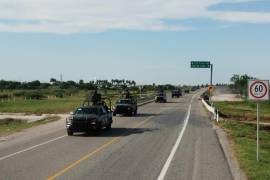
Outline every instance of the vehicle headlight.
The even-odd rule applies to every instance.
[[[66,120],[67,124],[72,124],[73,118],[74,117],[68,117]]]

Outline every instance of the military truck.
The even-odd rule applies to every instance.
[[[110,99],[109,98],[110,106],[111,107],[108,107],[104,99],[101,98],[101,94],[97,93],[97,91],[96,90],[92,96],[93,97],[87,97],[82,106],[78,108],[73,112],[71,112],[69,117],[66,120],[66,125],[67,133],[70,137],[71,136],[76,132],[87,132],[93,130],[99,130],[105,128],[106,130],[110,130],[113,122],[112,116],[111,103]]]
[[[158,92],[155,97],[155,102],[158,103],[166,103],[167,102],[167,98],[164,92]]]
[[[123,99],[121,99],[117,101],[114,109],[113,114],[115,117],[118,114],[124,115],[128,115],[132,116],[133,115],[137,115],[138,106],[137,105],[137,100],[131,94],[128,90],[123,95]]]
[[[112,118],[112,114],[110,111],[106,111],[104,107],[100,105],[96,106],[84,107],[77,108],[74,112],[70,113],[70,115],[66,120],[67,135],[72,136],[74,132],[88,132],[95,129],[95,130],[99,130],[103,128],[106,128],[106,130],[110,130],[113,122]]]
[[[191,91],[195,91],[201,88],[198,86],[192,86],[191,89]]]
[[[183,91],[187,94],[191,93],[190,92],[190,89],[186,89]]]
[[[138,107],[137,106],[137,102],[132,99],[121,99],[118,101],[117,102],[115,106],[115,110],[114,108],[113,115],[116,116],[118,114],[124,115],[128,115],[132,116],[133,115],[137,115],[137,111]]]
[[[182,90],[180,89],[176,89],[178,90],[173,90],[172,93],[172,98],[177,97],[178,98],[182,96]]]

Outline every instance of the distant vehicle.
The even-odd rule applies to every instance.
[[[128,115],[132,116],[133,115],[137,115],[137,108],[138,110],[137,102],[133,99],[122,99],[120,100],[116,103],[116,104],[115,108],[113,112],[113,116],[116,116],[118,114],[124,115]]]
[[[183,91],[187,94],[191,93],[190,92],[190,89],[186,89]]]
[[[95,105],[97,106],[82,107],[77,109],[73,112],[71,112],[69,117],[66,120],[67,135],[72,136],[74,132],[87,132],[95,129],[100,130],[98,129],[106,128],[106,130],[110,130],[113,122],[112,117],[112,113],[104,108],[104,106],[100,105]]]
[[[195,91],[199,89],[199,87],[197,86],[193,86],[191,89],[191,91]]]
[[[173,90],[172,93],[172,98],[177,97],[178,98],[182,96],[182,90],[180,89],[176,90]]]
[[[155,98],[155,102],[158,103],[166,103],[167,102],[167,98],[165,94],[163,93],[158,93]]]

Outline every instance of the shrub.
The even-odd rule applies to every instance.
[[[65,93],[65,91],[63,90],[55,90],[54,93],[55,96],[59,98],[63,98]]]
[[[39,91],[30,91],[26,93],[25,96],[26,99],[33,99],[40,100],[46,98],[46,96],[45,96]]]
[[[10,96],[7,94],[0,94],[0,99],[8,99]]]
[[[26,93],[25,91],[17,91],[13,93],[13,96],[18,97],[23,97],[27,94]]]

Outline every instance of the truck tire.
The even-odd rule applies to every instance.
[[[112,129],[111,128],[112,123],[109,123],[106,127],[107,132],[108,131]]]
[[[67,130],[68,137],[69,136],[73,136],[74,132],[71,130]]]
[[[137,108],[134,112],[135,117],[137,114]]]
[[[96,127],[96,130],[99,131],[103,128],[102,127],[99,123]]]

